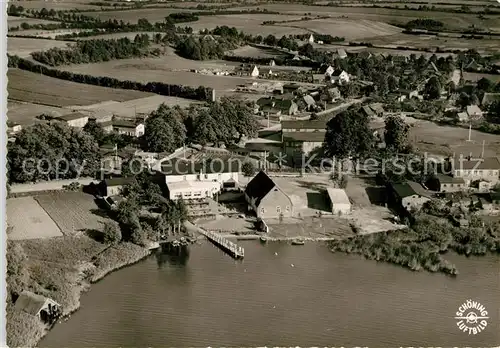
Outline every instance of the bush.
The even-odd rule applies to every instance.
[[[255,166],[250,162],[244,162],[242,166],[242,171],[244,175],[248,177],[253,176],[256,170]]]
[[[114,244],[118,243],[122,240],[122,236],[121,232],[119,228],[116,223],[106,222],[103,231],[103,239],[104,243],[110,244]]]

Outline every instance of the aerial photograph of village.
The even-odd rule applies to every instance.
[[[16,0],[7,2],[7,105],[6,330],[8,347],[381,347],[500,347],[500,0]]]

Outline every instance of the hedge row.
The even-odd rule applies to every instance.
[[[21,69],[42,74],[48,76],[74,82],[106,87],[114,88],[135,90],[163,95],[203,101],[207,100],[211,100],[212,94],[212,88],[201,86],[194,88],[189,86],[185,86],[173,84],[168,84],[160,82],[154,82],[144,83],[126,80],[119,80],[115,78],[80,74],[48,68],[45,66],[17,56],[7,54],[8,58],[8,67]]]

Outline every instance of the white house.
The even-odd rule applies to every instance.
[[[326,70],[325,71],[325,77],[327,77],[327,78],[332,76],[332,75],[335,71],[335,70],[332,66],[328,66]]]
[[[145,128],[144,123],[140,122],[138,123],[131,120],[121,119],[113,119],[113,120],[101,123],[103,130],[107,132],[115,132],[119,134],[127,135],[135,137],[139,137],[145,134]]]
[[[49,316],[55,312],[60,312],[61,305],[51,299],[34,293],[29,291],[23,290],[19,296],[16,300],[14,307],[16,310],[24,312],[30,315],[38,318],[44,320],[48,319]]]
[[[14,134],[18,133],[19,132],[22,130],[22,126],[21,125],[11,121],[7,121],[8,132]]]
[[[177,182],[173,182],[167,183],[168,198],[172,200],[184,199],[185,200],[193,199],[212,198],[216,193],[220,192],[221,188],[219,183],[210,181],[181,181]]]
[[[469,119],[481,119],[483,116],[483,111],[476,105],[470,105],[468,106],[467,106],[466,110],[469,117]]]
[[[75,112],[73,113],[72,113],[57,117],[56,120],[63,122],[65,122],[68,126],[78,128],[82,128],[88,123],[89,117],[89,116],[79,112]]]
[[[500,173],[500,161],[497,157],[481,158],[478,159],[459,157],[450,160],[449,164],[452,165],[452,175],[456,178],[463,178],[468,187],[475,181],[485,181],[489,182],[491,187],[495,186],[500,181],[499,177]]]
[[[346,71],[342,70],[336,70],[338,71],[334,71],[330,77],[331,83],[340,85],[345,84],[350,82],[350,77],[348,73]]]
[[[332,188],[328,187],[327,190],[330,202],[331,210],[333,214],[344,215],[351,213],[351,204],[349,198],[346,193],[345,190],[337,188]]]
[[[313,37],[312,33],[308,39],[308,42],[312,44],[313,43],[315,42],[314,35]]]
[[[272,60],[269,62],[269,66],[274,67],[276,64],[274,60]]]
[[[250,71],[250,76],[253,77],[258,77],[259,75],[259,70],[255,64],[252,69]]]
[[[165,175],[165,183],[169,183],[187,181],[187,182],[204,181],[214,182],[218,183],[219,187],[222,187],[225,182],[232,180],[239,183],[239,174],[241,170],[241,160],[235,158],[223,160],[221,159],[215,158],[210,161],[202,162],[198,162],[174,158],[170,160],[166,160],[161,163],[161,173]]]

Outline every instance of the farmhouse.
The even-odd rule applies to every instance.
[[[449,192],[456,192],[466,190],[467,188],[465,181],[461,178],[442,174],[436,174],[434,178],[429,180],[428,187],[436,191],[444,193]]]
[[[30,315],[37,317],[45,323],[51,323],[60,316],[61,312],[61,305],[51,299],[34,293],[29,291],[22,291],[16,301],[14,306],[16,310],[22,311]]]
[[[208,198],[212,198],[217,193],[221,191],[220,185],[218,182],[206,181],[180,181],[176,182],[167,182],[167,186],[168,198],[172,200],[184,199],[185,200]]]
[[[334,71],[330,77],[330,82],[333,84],[337,84],[341,85],[347,83],[349,83],[350,79],[350,77],[348,73],[346,71],[342,70],[336,70],[338,71]]]
[[[282,141],[284,148],[284,152],[290,155],[300,153],[307,154],[321,146],[323,144],[326,131],[326,121],[318,120],[306,120],[302,121],[281,121],[282,133]]]
[[[471,105],[467,106],[466,110],[469,120],[477,120],[482,118],[483,117],[483,113],[481,109],[476,105]]]
[[[130,136],[135,137],[139,137],[143,135],[145,131],[145,127],[142,122],[138,122],[134,120],[122,119],[114,119],[111,121],[101,123],[103,129],[107,132],[116,132],[116,133]]]
[[[481,106],[486,107],[496,101],[500,101],[500,93],[485,93],[481,102]]]
[[[133,177],[119,177],[115,178],[106,179],[100,182],[99,186],[99,190],[103,196],[115,196],[121,194],[122,187],[132,183],[134,179]]]
[[[332,87],[334,88],[329,88],[322,92],[321,96],[320,97],[321,100],[331,103],[335,103],[336,102],[341,98],[341,94],[338,88],[336,87]]]
[[[419,95],[419,94],[418,90],[405,90],[401,89],[403,90],[399,90],[399,96],[397,100],[400,102],[401,102],[407,99],[417,98],[418,99],[423,99],[423,97]]]
[[[331,210],[333,214],[344,215],[351,213],[351,204],[349,198],[346,193],[344,189],[334,188],[327,188],[327,193],[329,198]]]
[[[7,130],[9,134],[15,134],[21,131],[22,130],[22,126],[12,121],[8,120],[7,123],[8,130],[7,128]]]
[[[314,36],[311,34],[308,39],[308,42],[312,44],[313,43],[315,42]]]
[[[335,70],[332,66],[328,66],[324,65],[320,70],[325,76],[326,77],[331,77]]]
[[[475,159],[461,157],[459,158],[449,159],[447,165],[447,169],[451,169],[453,177],[458,178],[463,178],[467,186],[471,186],[472,183],[478,181],[484,181],[489,182],[491,187],[495,186],[499,181],[500,165],[500,161],[495,157]]]
[[[89,116],[79,112],[75,112],[73,113],[72,113],[57,117],[56,120],[63,122],[65,122],[68,126],[78,128],[83,128],[87,123],[89,119]]]
[[[262,98],[257,101],[257,104],[261,112],[268,115],[274,115],[278,116],[283,115],[293,115],[297,114],[298,110],[298,105],[294,101],[290,99],[280,98],[276,98],[270,97],[272,98]]]
[[[370,118],[372,118],[376,117],[376,115],[374,111],[368,105],[364,105],[363,107],[362,105],[362,110],[365,115]]]
[[[257,217],[264,219],[268,218],[289,217],[293,217],[293,203],[289,196],[280,188],[273,181],[265,172],[261,171],[248,183],[244,193],[246,201],[248,204],[248,208],[256,213]]]
[[[396,202],[407,211],[417,211],[421,209],[424,203],[430,200],[427,194],[421,185],[417,183],[408,181],[410,182],[399,184],[390,184],[390,188],[392,193],[393,198],[395,198]]]
[[[222,187],[225,182],[232,180],[239,182],[239,174],[241,171],[241,160],[236,158],[222,159],[217,158],[205,161],[206,162],[199,162],[175,158],[161,163],[161,172],[165,177],[165,183],[169,183],[186,181],[187,182],[206,181],[218,183],[218,187]]]

